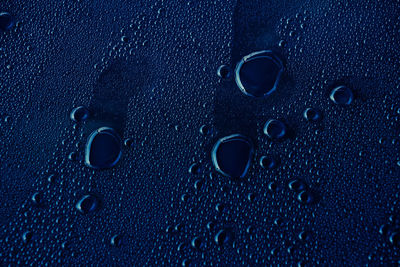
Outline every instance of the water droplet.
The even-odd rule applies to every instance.
[[[72,161],[76,161],[78,157],[78,156],[76,152],[72,152],[68,155],[68,159]]]
[[[237,65],[235,71],[235,76],[236,84],[243,93],[249,96],[258,97],[266,96],[275,91],[281,75],[283,71],[283,65],[281,60],[269,50],[264,50],[262,51],[254,52],[242,58]]]
[[[351,90],[348,87],[344,86],[340,86],[333,89],[330,94],[330,98],[335,104],[344,105],[350,105],[353,99],[353,94]]]
[[[267,156],[262,156],[260,159],[260,166],[265,169],[272,169],[276,167],[277,163],[275,159],[271,157]]]
[[[22,238],[24,243],[28,243],[32,238],[33,237],[33,233],[31,231],[27,231],[23,233]]]
[[[80,106],[73,109],[70,114],[70,119],[76,122],[82,122],[89,118],[89,111],[86,107],[82,106]]]
[[[96,210],[98,206],[98,202],[97,198],[91,195],[85,195],[80,199],[76,205],[76,207],[81,213],[86,214],[90,212],[92,212]]]
[[[211,231],[212,230],[214,229],[215,225],[215,223],[213,222],[208,222],[207,225],[207,229]]]
[[[311,234],[310,233],[306,231],[301,231],[303,232],[300,232],[298,236],[301,241],[307,241],[311,238]]]
[[[11,29],[14,25],[14,20],[12,16],[7,12],[0,12],[0,29],[4,31],[7,31]]]
[[[189,173],[194,174],[199,174],[200,172],[200,165],[196,163],[193,163],[189,168]]]
[[[121,142],[119,137],[117,133],[111,128],[106,127],[102,127],[94,131],[89,137],[86,145],[85,156],[85,162],[88,166],[93,168],[98,169],[110,168],[116,165],[120,158],[122,153],[121,148]]]
[[[43,197],[42,199],[42,194],[38,192],[37,192],[33,194],[31,200],[32,198],[33,203],[37,205],[40,205],[42,203]]]
[[[196,249],[200,249],[201,248],[203,243],[201,238],[200,237],[196,237],[192,239],[191,243],[192,247]]]
[[[133,139],[132,138],[128,138],[124,140],[124,145],[127,147],[131,147],[133,144]]]
[[[224,137],[218,140],[214,147],[212,151],[212,161],[217,171],[226,176],[236,178],[241,178],[246,174],[251,162],[251,158],[253,151],[253,146],[250,140],[244,136],[237,134]]]
[[[200,133],[203,135],[209,135],[212,131],[210,127],[206,125],[202,125],[200,128]]]
[[[223,229],[219,231],[217,231],[219,232],[215,235],[214,240],[216,243],[216,244],[221,246],[230,242],[232,238],[232,235],[230,231]]]
[[[284,123],[278,120],[274,119],[271,119],[267,121],[264,127],[264,134],[266,134],[269,138],[274,139],[279,139],[283,138],[286,134],[287,129]]]
[[[288,183],[288,186],[290,190],[297,191],[302,191],[306,189],[306,184],[300,180],[296,179],[297,180],[293,180]]]
[[[392,233],[389,238],[390,243],[396,246],[400,246],[400,232],[399,232],[395,231],[397,232]]]
[[[273,192],[277,190],[278,186],[276,182],[270,182],[268,185],[268,189]]]
[[[111,244],[112,246],[119,247],[121,245],[122,241],[122,236],[118,234],[114,235],[111,239]]]
[[[217,74],[220,78],[225,79],[230,79],[230,78],[232,74],[230,67],[229,67],[225,65],[222,65],[218,68],[217,73]]]
[[[315,199],[314,198],[313,194],[311,192],[305,191],[303,191],[299,193],[297,199],[302,203],[309,204],[313,203]]]
[[[303,115],[306,120],[311,121],[318,121],[321,117],[321,115],[319,111],[313,108],[308,108],[304,111]]]

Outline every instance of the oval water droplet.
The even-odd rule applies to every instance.
[[[7,31],[11,29],[14,25],[14,20],[12,16],[7,12],[0,12],[0,29],[4,31]]]
[[[271,157],[267,156],[262,156],[260,159],[260,166],[265,169],[272,169],[276,167],[277,165],[277,163],[275,159]]]
[[[82,106],[80,106],[73,109],[70,114],[70,119],[76,122],[81,122],[87,120],[89,116],[89,111],[86,107]]]
[[[106,127],[102,127],[94,131],[89,137],[86,145],[85,154],[85,161],[86,165],[92,168],[97,169],[101,169],[110,168],[116,165],[120,158],[122,153],[121,148],[121,141],[117,133],[111,128]]]
[[[22,238],[24,243],[28,243],[32,238],[33,237],[33,233],[31,231],[27,231],[23,233]]]

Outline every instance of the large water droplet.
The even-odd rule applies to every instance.
[[[93,168],[98,169],[110,168],[116,165],[120,158],[122,153],[121,148],[121,141],[117,133],[111,128],[106,127],[102,127],[94,131],[89,137],[86,145],[85,156],[85,162],[88,166]]]
[[[262,51],[254,52],[242,58],[237,65],[235,71],[235,77],[236,83],[242,92],[247,95],[255,97],[262,97],[271,94],[276,88],[283,70],[283,65],[281,60],[269,50],[264,50]]]
[[[244,136],[237,134],[224,137],[218,140],[214,147],[212,151],[212,161],[217,171],[218,171],[224,175],[235,178],[241,178],[246,174],[249,167],[250,166],[251,156],[253,152],[253,146],[250,140]]]

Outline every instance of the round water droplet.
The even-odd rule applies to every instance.
[[[271,157],[267,156],[262,156],[260,159],[260,166],[265,169],[272,169],[276,167],[277,163],[275,159]]]
[[[207,225],[207,229],[211,231],[212,230],[215,228],[215,223],[213,222],[208,222]]]
[[[400,246],[400,232],[396,231],[397,232],[393,232],[390,236],[389,239],[390,243],[396,246]]]
[[[0,29],[4,31],[7,31],[11,29],[14,25],[14,20],[12,16],[7,12],[0,12]]]
[[[215,235],[214,240],[216,243],[216,244],[221,246],[230,242],[232,238],[232,236],[231,232],[226,230],[222,229]]]
[[[89,116],[89,111],[86,107],[82,106],[80,106],[73,109],[70,114],[70,119],[76,122],[81,122],[87,120]]]
[[[68,159],[72,161],[76,161],[78,158],[78,156],[76,152],[72,152],[68,155]]]
[[[353,99],[353,94],[351,90],[348,87],[344,86],[340,86],[333,89],[330,94],[330,98],[335,104],[344,105],[350,105]]]
[[[24,243],[28,243],[32,238],[33,237],[33,233],[31,231],[27,231],[23,233],[22,238]]]
[[[251,158],[253,151],[253,146],[250,140],[244,136],[237,134],[232,135],[228,136],[219,139],[212,150],[212,161],[217,171],[226,176],[234,178],[240,178],[244,176],[250,166]]]
[[[200,172],[200,165],[196,163],[193,163],[189,168],[189,173],[194,174],[199,174]]]
[[[96,210],[98,206],[98,202],[97,198],[91,195],[85,195],[80,199],[76,205],[76,207],[81,213],[86,214],[90,212],[92,212]]]
[[[321,117],[320,112],[317,110],[313,108],[308,108],[304,111],[303,115],[306,120],[311,121],[318,121]]]
[[[262,51],[254,52],[242,58],[237,65],[235,71],[235,81],[240,90],[246,95],[254,97],[262,97],[270,94],[275,91],[283,70],[283,65],[281,60],[269,50],[264,50]]]
[[[33,194],[31,200],[32,198],[33,203],[37,205],[43,204],[42,203],[43,198],[41,193],[37,192]]]
[[[278,188],[278,187],[277,183],[274,182],[270,182],[268,185],[268,189],[273,192],[277,190]]]
[[[132,147],[133,145],[133,139],[132,138],[128,138],[124,140],[124,145],[127,147]]]
[[[205,125],[202,125],[200,128],[200,133],[203,135],[209,135],[212,131],[212,130],[209,126]]]
[[[220,78],[224,79],[228,79],[230,78],[232,74],[231,75],[231,70],[228,66],[224,65],[222,65],[218,68],[217,73],[217,74]]]
[[[85,161],[86,165],[92,168],[97,169],[101,169],[110,168],[116,165],[120,158],[122,153],[121,148],[121,142],[119,137],[117,133],[111,128],[103,127],[96,130],[90,135],[86,144],[85,155]]]
[[[287,130],[285,124],[282,122],[278,120],[274,119],[271,119],[267,121],[264,127],[264,134],[266,134],[269,138],[274,139],[279,139],[283,138],[286,134]]]
[[[310,204],[314,202],[314,198],[313,194],[307,191],[303,191],[299,193],[297,199],[302,203],[306,204]]]
[[[202,246],[202,239],[200,237],[196,237],[192,239],[191,243],[192,247],[196,249],[200,249]]]
[[[111,239],[111,245],[117,247],[119,247],[121,245],[122,241],[122,236],[117,234],[118,235],[114,235]]]
[[[306,231],[303,231],[299,233],[298,238],[302,241],[306,241],[310,240],[311,236],[311,234],[310,233]]]

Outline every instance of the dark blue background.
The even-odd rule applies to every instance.
[[[10,31],[0,32],[0,261],[4,266],[83,265],[142,266],[150,265],[257,266],[359,266],[398,265],[400,257],[396,234],[399,228],[400,150],[399,31],[400,1],[340,1],[332,0],[288,1],[243,0],[189,1],[148,0],[134,1],[7,1],[0,3],[0,11],[7,11],[15,17],[16,24]],[[222,80],[217,75],[218,66],[225,64],[233,68],[244,55],[264,49],[272,50],[283,59],[285,70],[276,92],[265,98],[256,99],[243,95],[232,80]],[[220,137],[237,133],[245,135],[254,143],[255,151],[249,173],[241,180],[227,178],[215,172],[210,155],[213,146]],[[121,161],[109,170],[93,170],[84,165],[83,159],[86,140],[91,131],[109,122],[123,138],[133,138],[133,146],[123,148]],[[290,135],[282,141],[271,141],[263,133],[264,123],[271,118],[281,119],[288,127]],[[104,108],[112,113],[77,124],[69,119],[70,111],[81,104],[92,110]],[[337,85],[346,85],[354,92],[354,101],[348,106],[336,106],[329,98],[330,91]],[[302,181],[317,199],[311,204],[300,203],[287,183],[296,179]],[[94,212],[82,215],[74,205],[86,194],[94,195],[100,204]],[[317,123],[307,122],[302,115],[308,106],[320,110],[323,118]],[[258,161],[264,155],[276,158],[279,163],[273,171],[261,168]],[[229,233],[229,240],[224,245],[217,245],[213,238],[222,228]],[[198,129],[206,124],[213,132],[203,136]],[[194,162],[200,167],[198,173],[189,173],[189,168]],[[121,239],[119,246],[112,245],[111,240],[117,234]],[[36,192],[42,197],[38,204],[31,200]],[[27,231],[33,235],[29,241],[22,239]],[[201,241],[199,247],[191,242],[197,237]],[[76,160],[68,159],[71,152],[76,152]],[[387,225],[382,234],[381,225]]]

